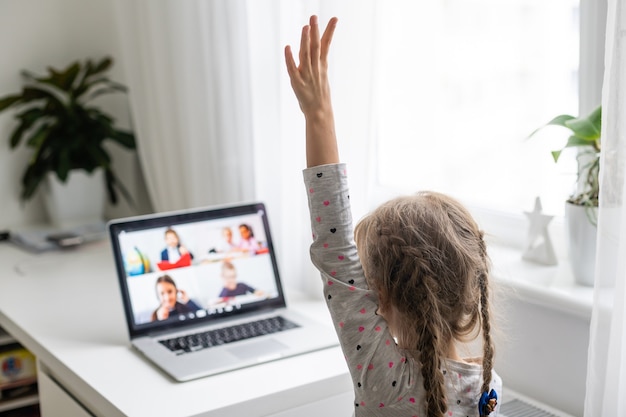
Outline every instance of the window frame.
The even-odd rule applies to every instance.
[[[579,56],[579,114],[586,114],[596,107],[601,102],[604,71],[604,57],[607,7],[607,0],[580,0],[580,12],[579,23],[580,27]],[[502,245],[523,248],[528,226],[527,219],[523,212],[517,213],[503,211],[484,206],[480,206],[468,204],[468,208],[476,218],[481,227],[486,233],[488,241]],[[371,209],[399,193],[396,189],[381,185],[377,179],[377,169],[376,152],[372,151],[368,205]],[[548,228],[558,257],[567,258],[567,250],[565,240],[564,216],[555,216]],[[376,138],[371,145],[376,148]]]

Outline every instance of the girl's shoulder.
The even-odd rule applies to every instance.
[[[483,365],[481,357],[471,357],[469,358],[462,358],[461,360],[445,359],[445,360],[442,366],[443,373],[450,372],[455,374],[459,377],[464,376],[470,378],[479,378],[482,380]]]

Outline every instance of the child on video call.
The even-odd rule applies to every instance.
[[[285,46],[285,58],[290,81],[306,121],[306,144],[307,166],[303,173],[308,197],[313,236],[310,257],[322,276],[327,304],[347,362],[354,386],[356,416],[495,416],[499,409],[497,398],[502,389],[501,379],[492,369],[494,350],[491,335],[489,305],[489,262],[482,233],[466,209],[452,198],[435,192],[424,192],[394,199],[384,204],[362,219],[353,232],[346,168],[339,160],[327,70],[327,58],[337,19],[330,20],[321,38],[316,15],[312,16],[301,32],[299,63],[295,62],[290,46]],[[482,358],[462,358],[457,351],[457,344],[475,337],[482,333]]]
[[[245,252],[249,252],[253,254],[261,247],[255,238],[254,234],[250,225],[244,223],[239,225],[239,230],[241,238],[237,247],[241,251]]]
[[[178,288],[174,280],[168,275],[163,275],[158,277],[155,285],[160,305],[152,314],[152,321],[161,320],[165,320],[171,317],[176,317],[180,314],[185,314],[194,312],[201,309],[197,304],[192,301],[184,290]]]
[[[221,298],[229,298],[247,294],[253,294],[259,296],[263,296],[264,292],[256,289],[243,282],[238,282],[237,277],[237,271],[234,265],[229,261],[223,261],[221,269],[221,275],[223,283],[223,288],[218,296]]]
[[[174,264],[179,261],[181,257],[187,254],[189,255],[190,259],[194,258],[193,254],[181,243],[180,238],[177,232],[171,228],[166,228],[164,235],[166,245],[165,249],[162,250],[161,255],[161,261],[165,261]]]

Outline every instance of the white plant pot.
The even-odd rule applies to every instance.
[[[91,175],[83,170],[71,170],[65,183],[60,182],[55,173],[49,173],[42,187],[44,202],[51,224],[60,228],[67,228],[103,222],[106,196],[106,191],[104,179],[104,173],[102,169],[97,169]]]
[[[597,208],[589,208],[568,203],[566,203],[565,211],[568,239],[568,255],[576,283],[586,286],[593,286],[594,282],[597,230],[597,226],[590,221],[587,210],[594,210],[593,216],[597,217]]]

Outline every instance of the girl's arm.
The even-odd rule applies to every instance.
[[[299,55],[300,65],[296,66],[289,45],[285,49],[285,56],[291,83],[306,121],[306,147],[308,168],[303,173],[307,191],[313,236],[310,254],[312,261],[321,274],[325,298],[355,386],[355,399],[357,407],[371,407],[376,410],[388,403],[397,401],[409,384],[412,373],[404,368],[407,362],[403,352],[398,350],[383,317],[377,314],[377,295],[368,289],[354,241],[346,168],[339,160],[327,72],[327,56],[337,19],[331,18],[320,40],[317,16],[312,16],[308,25],[303,27]]]
[[[338,163],[339,158],[335,132],[334,119],[327,73],[328,65],[327,58],[330,45],[337,22],[337,18],[331,18],[321,38],[320,36],[317,16],[313,15],[310,19],[309,25],[305,25],[302,30],[299,57],[299,66],[296,65],[290,46],[285,46],[285,57],[287,68],[291,83],[306,121],[306,144],[307,166],[311,167],[320,165]]]

